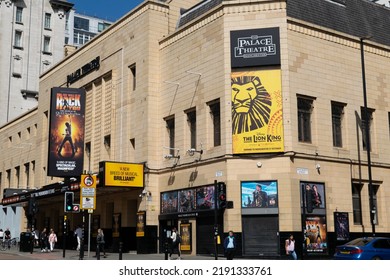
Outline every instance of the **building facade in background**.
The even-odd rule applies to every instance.
[[[72,8],[73,4],[66,1],[58,1],[40,0],[31,2],[29,1],[3,1],[0,1],[0,39],[1,43],[0,50],[0,68],[2,74],[0,78],[0,125],[3,125],[19,116],[37,106],[39,94],[39,76],[64,57],[64,46],[66,13]]]
[[[237,235],[239,255],[263,258],[281,258],[284,253],[284,241],[292,232],[297,241],[297,253],[304,258],[325,258],[331,256],[336,245],[353,238],[372,234],[387,235],[390,230],[390,219],[388,212],[390,152],[388,148],[390,115],[389,93],[390,51],[388,8],[365,0],[229,1],[225,0],[189,1],[145,1],[100,35],[40,76],[39,107],[0,129],[2,149],[1,189],[3,193],[17,184],[25,194],[7,194],[2,201],[3,206],[27,209],[29,198],[37,199],[40,211],[32,218],[38,228],[51,227],[62,233],[64,215],[69,223],[66,231],[83,222],[81,213],[64,213],[64,192],[74,191],[75,203],[80,203],[80,187],[84,184],[78,176],[75,182],[66,177],[48,177],[49,145],[57,140],[48,129],[53,110],[50,100],[52,88],[67,87],[85,90],[86,98],[82,151],[85,173],[97,173],[99,178],[95,208],[89,217],[93,234],[97,228],[104,228],[107,246],[116,251],[121,241],[125,251],[133,250],[142,253],[163,252],[173,227],[179,228],[182,238],[182,253],[187,254],[215,254],[214,235],[225,236],[230,229]],[[373,193],[368,191],[367,126],[371,142]],[[364,53],[369,114],[364,111],[361,54],[362,45]],[[140,172],[133,169],[132,164],[143,166],[143,183],[133,184]],[[68,143],[60,151],[62,156],[76,150]],[[66,110],[63,100],[56,105]],[[38,189],[25,189],[30,184]]]
[[[86,15],[79,13],[77,13],[75,9],[71,9],[67,15],[65,31],[65,44],[77,47],[81,47],[83,45],[87,43],[94,37],[103,31],[107,28],[113,23],[110,21]]]
[[[111,22],[76,13],[72,4],[67,1],[41,0],[37,1],[0,1],[0,38],[1,42],[0,68],[2,74],[0,78],[0,125],[3,125],[38,105],[39,89],[39,76],[65,57],[64,45],[69,45],[77,48],[86,43],[109,26]]]

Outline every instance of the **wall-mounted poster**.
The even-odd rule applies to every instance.
[[[180,249],[182,251],[191,251],[192,249],[192,245],[191,247],[192,242],[191,240],[192,224],[190,223],[181,223],[180,226],[180,234],[181,238]]]
[[[144,237],[145,235],[145,228],[146,216],[146,212],[144,211],[139,211],[141,212],[137,212],[137,216],[136,233],[136,237]]]
[[[326,216],[306,216],[305,221],[304,237],[305,239],[305,249],[308,254],[313,253],[317,254],[318,253],[322,254],[323,253],[327,253],[328,249],[327,238],[327,233]]]
[[[301,186],[304,199],[304,203],[306,210],[307,213],[312,213],[314,209],[325,209],[325,187],[323,183],[307,182],[301,182]]]
[[[281,72],[278,68],[274,70],[265,70],[236,72],[232,72],[231,77],[232,122],[233,150],[233,154],[271,153],[284,151],[283,128],[283,116],[281,82]]]
[[[339,241],[348,241],[349,239],[349,217],[348,212],[334,212],[334,218],[336,239]]]
[[[178,204],[179,212],[190,212],[195,210],[196,208],[196,204],[195,195],[196,193],[194,189],[189,189],[187,190],[180,190],[179,193],[178,198],[179,206]]]
[[[85,89],[65,88],[54,87],[51,91],[50,120],[48,164],[47,175],[56,177],[79,176],[83,173],[84,143],[85,111]]]
[[[196,189],[196,206],[197,210],[212,209],[214,209],[215,204],[214,189],[214,185],[210,186],[200,187]]]
[[[241,182],[241,198],[242,208],[278,208],[278,194],[277,181],[252,181],[250,182]]]
[[[169,192],[161,193],[161,214],[174,213],[178,212],[178,192],[176,191],[173,191]]]
[[[115,213],[114,215],[113,213],[112,228],[112,237],[118,237],[120,236],[121,220],[121,214],[119,213]]]

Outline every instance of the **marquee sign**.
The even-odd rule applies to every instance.
[[[280,45],[279,28],[266,28],[262,29],[255,29],[247,30],[231,31],[231,67],[234,68],[254,66],[280,65],[281,62],[280,57]]]

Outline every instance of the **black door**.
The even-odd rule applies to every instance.
[[[250,256],[279,256],[280,254],[279,250],[278,225],[278,216],[275,215],[260,216],[242,216],[243,232],[243,255]]]

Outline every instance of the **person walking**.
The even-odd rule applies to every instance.
[[[8,249],[10,249],[11,241],[10,243],[11,237],[11,233],[9,229],[10,228],[7,228],[4,233],[4,238],[5,242],[4,240],[5,244],[9,245],[8,246]]]
[[[99,255],[100,258],[100,252],[103,251],[103,257],[106,258],[105,247],[105,242],[103,230],[99,228],[97,232],[97,237],[96,241],[97,243],[96,258]]]
[[[48,236],[47,229],[45,228],[41,231],[40,235],[41,245],[41,252],[48,252]]]
[[[181,254],[179,246],[180,242],[180,239],[178,234],[176,228],[173,228],[172,231],[171,237],[170,237],[172,240],[171,249],[169,257],[170,260],[171,258],[173,253],[177,250],[178,258],[176,259],[181,260]]]
[[[293,260],[297,260],[297,255],[295,251],[295,241],[293,236],[292,233],[286,241],[285,240],[285,245],[286,255],[291,256],[291,257]]]
[[[57,241],[57,236],[54,230],[52,228],[49,236],[49,238],[50,250],[52,252],[54,250],[55,244]]]
[[[81,240],[83,233],[82,229],[80,225],[78,225],[74,233],[75,237],[76,235],[77,241],[77,251],[79,251],[81,246]]]
[[[233,258],[234,258],[237,245],[236,244],[236,239],[234,235],[233,231],[229,231],[229,235],[224,239],[224,245],[225,253],[227,260],[233,260]]]

